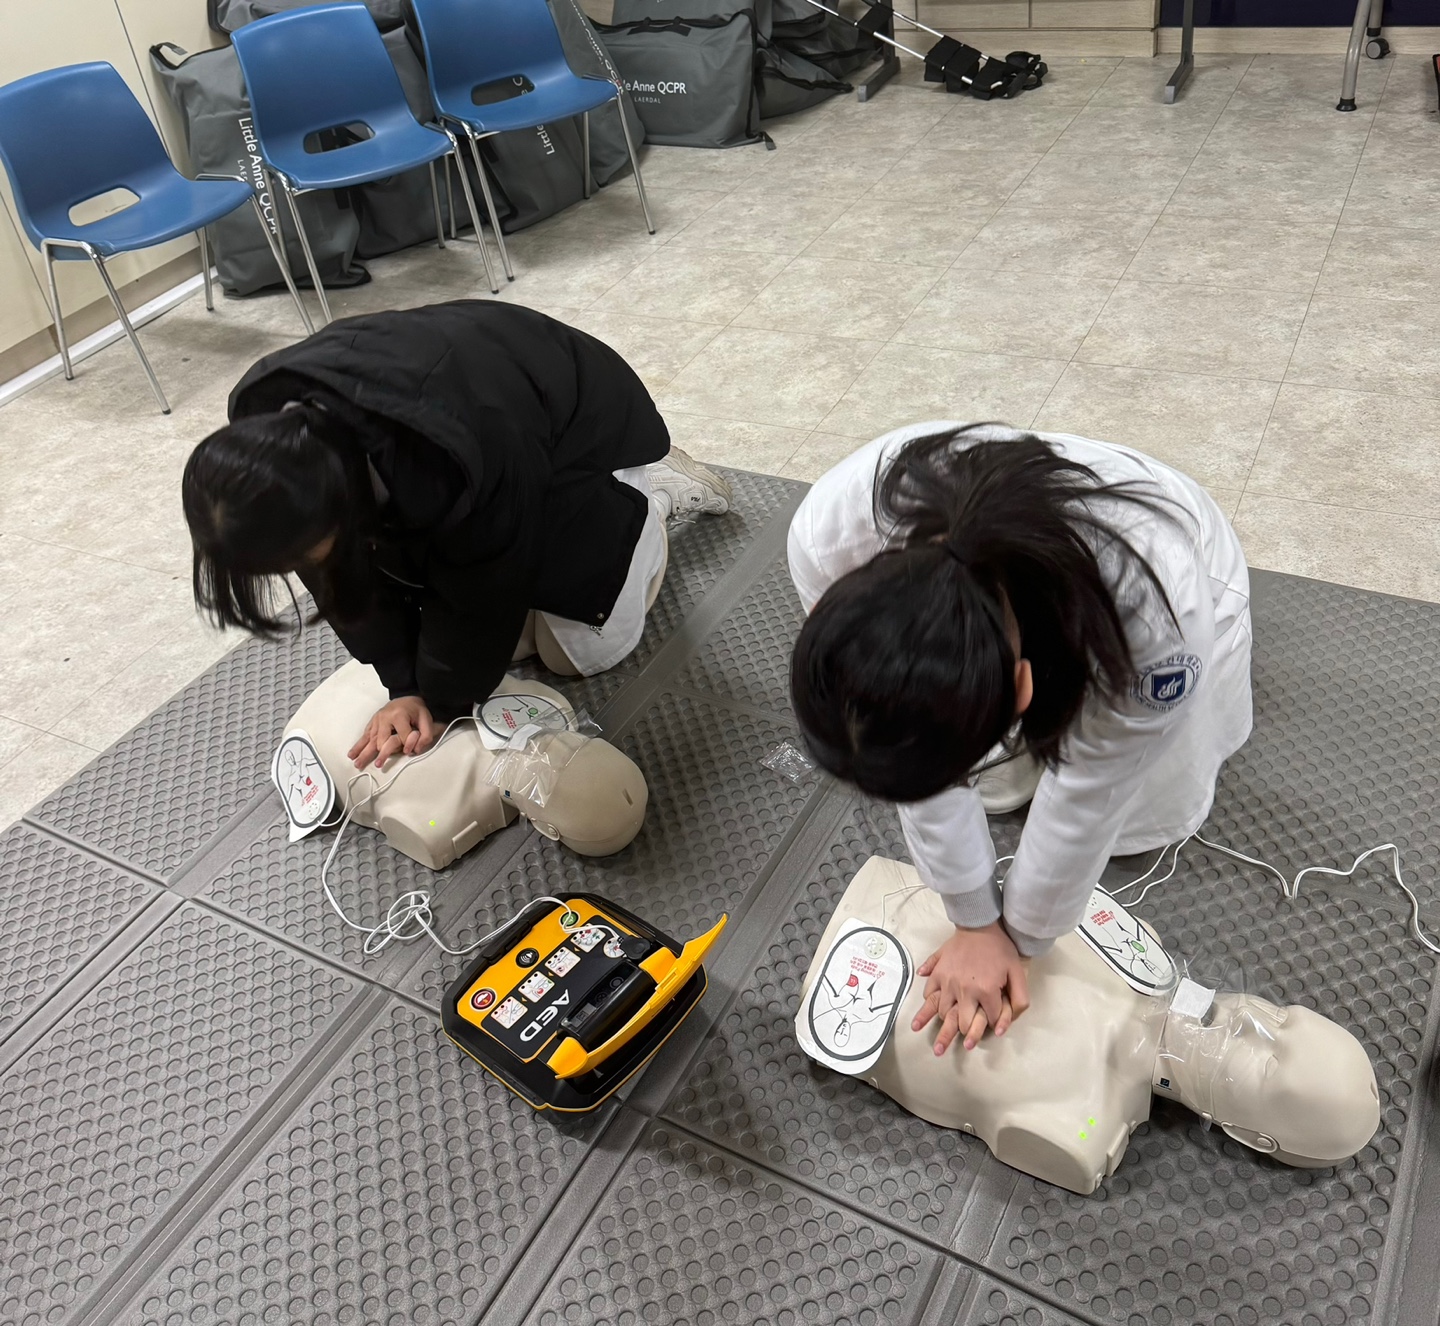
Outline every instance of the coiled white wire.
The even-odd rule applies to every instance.
[[[1373,856],[1388,853],[1391,873],[1396,884],[1408,901],[1410,909],[1410,929],[1417,941],[1431,953],[1440,954],[1440,946],[1425,933],[1420,922],[1420,905],[1416,895],[1404,880],[1398,846],[1393,843],[1384,843],[1363,852],[1355,858],[1349,868],[1342,869],[1325,866],[1307,866],[1289,880],[1279,869],[1259,859],[1205,838],[1197,832],[1173,845],[1163,848],[1155,864],[1141,876],[1113,891],[1113,895],[1125,906],[1134,906],[1154,887],[1172,878],[1176,873],[1182,849],[1192,840],[1230,857],[1261,869],[1279,881],[1285,898],[1293,900],[1298,897],[1303,879],[1312,874],[1351,879],[1363,864]],[[1149,878],[1164,864],[1167,854],[1172,854],[1170,868],[1162,877]],[[1132,899],[1119,896],[1143,883],[1143,890]]]

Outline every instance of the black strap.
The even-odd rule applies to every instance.
[[[935,82],[958,83],[965,79],[985,57],[979,50],[950,37],[943,37],[925,54],[925,80]]]
[[[883,31],[887,36],[893,32],[893,7],[885,0],[874,0],[866,12],[855,25],[862,34],[873,38],[875,33]]]

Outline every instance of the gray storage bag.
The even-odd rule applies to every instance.
[[[208,24],[213,31],[227,35],[250,22],[282,12],[323,3],[341,3],[345,0],[206,0]],[[402,26],[404,22],[404,0],[363,0],[382,32]]]
[[[261,192],[263,206],[274,233],[278,201],[266,191],[238,58],[230,47],[189,54],[169,42],[150,48],[152,66],[184,123],[189,158],[194,172],[242,176]],[[324,191],[301,195],[298,202],[322,280],[328,288],[360,285],[371,278],[355,257],[360,227],[344,196]],[[246,296],[284,283],[252,208],[245,207],[221,218],[209,227],[218,274],[226,293]],[[279,230],[297,285],[310,285],[308,268],[288,212]]]
[[[622,82],[620,73],[590,20],[584,13],[577,0],[550,0],[550,6],[569,66],[577,75],[604,79],[618,85]],[[618,116],[613,106],[606,105],[590,113],[590,155],[593,180],[603,187],[630,167],[629,156]],[[637,150],[645,140],[644,126],[628,94],[622,90],[619,101]]]
[[[746,9],[724,18],[655,18],[603,26],[599,30],[644,124],[647,142],[658,145],[723,148],[765,140],[758,128],[759,109],[756,86],[757,40],[753,11]]]
[[[825,69],[775,43],[761,41],[757,70],[757,86],[760,118],[764,120],[798,112],[837,94],[853,91],[852,84],[834,77]]]
[[[728,18],[746,8],[754,13],[756,31],[762,42],[772,35],[774,0],[613,0],[612,24],[622,24],[643,21],[647,19],[691,18]]]

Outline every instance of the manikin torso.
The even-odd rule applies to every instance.
[[[287,734],[299,729],[307,734],[336,788],[336,811],[354,805],[354,822],[379,829],[393,848],[433,869],[443,868],[487,837],[523,815],[542,833],[587,856],[617,852],[635,838],[643,822],[648,796],[644,776],[629,758],[606,741],[569,731],[540,732],[519,752],[496,752],[486,748],[473,721],[454,724],[433,754],[392,759],[383,770],[359,774],[347,755],[372,715],[389,700],[387,690],[372,667],[352,660],[319,685],[303,703],[285,729]],[[573,725],[574,713],[562,694],[540,683],[506,677],[492,696],[535,696]],[[505,777],[496,784],[489,776],[502,758]]]
[[[1072,932],[1028,966],[1030,1007],[1002,1038],[989,1034],[969,1053],[958,1040],[943,1057],[933,1054],[935,1024],[920,1033],[909,1030],[926,983],[917,976],[900,1004],[889,1040],[863,1079],[924,1120],[974,1133],[1012,1167],[1080,1193],[1090,1193],[1119,1165],[1133,1129],[1149,1117],[1152,1091],[1185,1103],[1245,1144],[1293,1164],[1330,1165],[1365,1146],[1379,1124],[1378,1093],[1366,1052],[1346,1030],[1304,1008],[1281,1008],[1244,995],[1219,993],[1203,1018],[1172,1013],[1169,998],[1139,993]],[[854,918],[888,931],[903,943],[918,966],[954,932],[940,900],[907,865],[875,857],[866,862],[843,895],[816,952],[826,954],[844,921]],[[834,991],[821,989],[815,1008],[835,1005]]]

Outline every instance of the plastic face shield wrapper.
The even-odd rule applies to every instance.
[[[501,790],[504,798],[536,808],[545,808],[562,774],[590,738],[567,730],[536,730],[520,734],[516,741],[495,752],[493,763],[485,775],[485,782]]]

